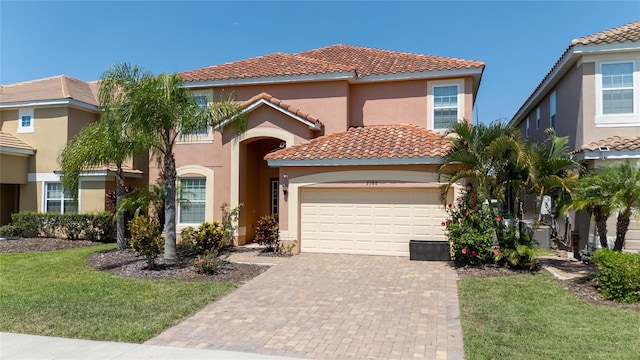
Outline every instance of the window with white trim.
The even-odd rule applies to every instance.
[[[77,200],[73,199],[73,196],[63,189],[62,183],[58,182],[47,182],[45,185],[44,212],[51,213],[78,213],[78,204]]]
[[[554,129],[555,129],[556,123],[556,92],[554,91],[550,96],[550,127]]]
[[[433,119],[434,129],[450,129],[458,120],[458,114],[459,110],[458,97],[459,88],[458,85],[448,85],[444,86],[433,86]]]
[[[528,138],[530,133],[530,120],[528,116],[526,119],[526,127],[525,134],[526,138]]]
[[[197,94],[193,95],[196,102],[202,110],[203,111],[207,110],[208,104],[208,98],[206,95],[202,94]],[[205,126],[201,127],[190,132],[183,132],[183,135],[188,136],[204,136],[208,135],[209,131],[209,127],[205,125]]]
[[[18,127],[17,132],[20,133],[27,133],[34,132],[34,108],[20,108],[19,111]]]
[[[206,199],[206,178],[179,178],[179,200],[178,216],[180,224],[200,224],[205,221]]]
[[[279,181],[277,178],[273,178],[271,179],[270,180],[270,190],[271,214],[274,215],[278,215],[279,195]]]
[[[536,110],[536,129],[540,129],[541,114],[541,110],[540,107],[537,107]]]
[[[619,62],[615,63],[601,63],[602,115],[619,114],[634,114],[634,83],[633,78],[634,66],[634,62]]]

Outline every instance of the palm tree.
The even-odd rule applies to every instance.
[[[578,178],[578,174],[572,170],[579,168],[579,164],[572,159],[568,153],[568,136],[561,137],[557,136],[554,129],[550,128],[546,130],[547,140],[545,143],[530,142],[530,147],[532,162],[530,181],[532,190],[542,199],[544,195],[550,195],[553,199],[558,200],[567,199],[572,187]],[[542,209],[543,203],[541,200],[539,211],[539,220],[542,220]]]
[[[125,87],[127,101],[124,108],[130,122],[146,135],[146,141],[150,148],[153,156],[161,165],[161,175],[165,190],[165,245],[164,259],[172,259],[176,257],[176,167],[173,149],[176,142],[181,133],[190,133],[207,126],[211,126],[214,130],[221,131],[223,126],[229,125],[236,130],[236,135],[242,132],[244,125],[244,117],[239,103],[234,101],[232,97],[223,98],[211,104],[205,109],[201,108],[188,88],[182,87],[182,81],[177,74],[161,74],[156,76],[149,76],[132,86]]]
[[[86,127],[66,145],[60,155],[60,162],[63,173],[62,179],[63,187],[72,193],[74,197],[78,197],[79,179],[82,171],[102,166],[108,166],[112,164],[116,165],[116,209],[120,205],[124,192],[124,178],[123,163],[145,149],[144,144],[135,128],[127,122],[126,114],[122,113],[122,105],[125,100],[124,94],[121,90],[125,84],[134,84],[142,78],[139,68],[122,64],[118,64],[107,70],[101,78],[99,92],[99,105],[103,109],[99,121]],[[116,217],[117,239],[117,246],[119,250],[124,250],[126,246],[124,235],[125,227],[123,214],[119,213]]]
[[[607,194],[608,188],[602,172],[588,174],[578,179],[571,194],[571,202],[566,209],[585,210],[595,219],[596,232],[599,238],[600,244],[602,248],[608,248],[607,233],[607,221],[610,216],[613,209],[611,202],[611,194]]]
[[[530,161],[525,145],[520,139],[518,130],[498,122],[494,122],[488,126],[481,124],[473,126],[466,122],[456,123],[447,133],[454,145],[445,156],[445,161],[440,167],[438,173],[438,181],[447,181],[441,188],[441,200],[446,199],[446,195],[454,184],[465,179],[472,179],[476,182],[480,195],[486,199],[495,199],[504,200],[505,191],[509,188],[515,186],[527,179]]]
[[[634,211],[640,204],[640,170],[637,165],[627,161],[620,163],[616,163],[605,167],[603,174],[603,178],[606,189],[609,189],[612,196],[610,200],[613,206],[618,212],[616,223],[616,237],[613,251],[622,251],[630,222],[630,218]]]

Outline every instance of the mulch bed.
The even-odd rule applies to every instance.
[[[245,283],[267,270],[270,266],[251,264],[228,263],[219,273],[213,275],[199,274],[192,265],[195,256],[184,253],[179,253],[177,259],[168,261],[159,256],[156,261],[156,265],[153,269],[149,269],[145,258],[130,249],[119,251],[114,249],[94,253],[87,258],[87,264],[98,270],[110,272],[119,276],[146,279],[156,279],[190,281],[225,282]],[[17,253],[39,251],[48,251],[98,245],[103,243],[87,241],[46,238],[25,238],[10,240],[0,240],[0,253]]]

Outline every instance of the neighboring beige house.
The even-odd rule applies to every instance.
[[[277,53],[180,73],[184,83],[204,103],[232,92],[243,104],[248,116],[246,132],[238,139],[233,140],[231,128],[219,133],[208,131],[184,136],[182,143],[175,147],[178,181],[190,202],[179,202],[177,215],[178,229],[221,218],[219,207],[224,201],[233,207],[244,203],[239,219],[238,244],[252,242],[257,221],[264,215],[275,214],[279,216],[281,235],[284,240],[297,240],[302,252],[348,253],[382,255],[409,255],[409,240],[436,240],[446,244],[442,223],[447,215],[440,200],[436,172],[450,143],[441,136],[456,121],[472,120],[472,110],[484,68],[483,62],[342,45],[336,45],[295,54]],[[150,182],[158,178],[158,167],[150,163]],[[452,202],[454,194],[450,193],[448,202]]]
[[[573,40],[550,71],[513,117],[510,124],[519,128],[523,136],[532,141],[544,141],[544,130],[550,127],[555,129],[558,135],[569,137],[569,147],[573,152],[574,158],[590,169],[625,159],[640,160],[640,21],[632,23]],[[599,243],[594,238],[594,225],[584,213],[570,218],[571,230],[578,231],[581,247],[588,242],[595,244]],[[626,250],[640,251],[640,227],[633,221],[626,240]],[[611,243],[615,237],[615,220],[613,216],[608,227]]]
[[[113,169],[105,168],[88,171],[83,174],[77,201],[61,188],[58,157],[66,142],[79,133],[84,126],[99,119],[99,109],[97,105],[97,82],[86,82],[66,76],[58,76],[14,84],[0,86],[0,225],[10,222],[11,214],[20,211],[57,212],[91,212],[105,210],[105,191],[115,188]],[[147,163],[146,159],[135,171],[128,163],[127,174],[133,180],[130,185],[142,186],[148,183],[146,175]]]

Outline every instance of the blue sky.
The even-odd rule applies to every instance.
[[[499,118],[509,120],[573,39],[640,19],[640,1],[557,1],[553,2],[501,1],[494,2],[482,1],[341,2],[335,1],[239,1],[231,2],[213,1],[179,2],[157,1],[135,2],[113,1],[54,1],[44,2],[0,0],[0,85],[64,74],[88,81],[98,79],[109,66],[120,61],[135,63],[155,73],[183,71],[281,51],[293,53],[340,43],[367,47],[484,61],[486,66],[476,103],[474,120],[488,123]]]

